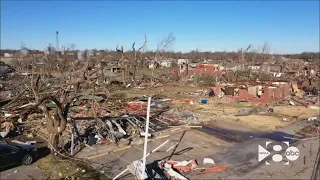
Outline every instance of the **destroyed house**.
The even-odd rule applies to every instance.
[[[114,73],[118,73],[122,72],[122,68],[116,63],[118,62],[113,61],[109,61],[109,62],[102,60],[104,61],[100,61],[100,64],[102,68],[102,73],[104,74],[108,74],[109,72]]]
[[[272,65],[268,64],[262,64],[260,70],[261,71],[267,73],[271,73],[269,72],[273,73],[275,72],[279,73],[282,72],[282,66],[277,64],[270,64]]]
[[[188,69],[190,65],[186,63],[182,62],[183,63],[179,64],[180,69],[180,73],[183,73],[188,72]],[[194,66],[195,65],[191,65],[192,69]]]
[[[188,73],[191,74],[202,74],[200,73],[209,74],[213,74],[215,72],[216,68],[214,64],[189,64],[188,69]]]
[[[188,64],[189,62],[189,60],[187,59],[178,59],[177,62],[178,65],[183,64]]]
[[[241,70],[241,63],[229,62],[228,62],[224,64],[224,69],[227,70],[233,71],[240,70]]]
[[[282,72],[282,66],[280,65],[273,64],[275,65],[270,65],[270,72]]]
[[[246,66],[249,67],[247,68],[253,71],[257,71],[260,70],[261,66],[261,64],[254,64]]]
[[[149,63],[148,67],[152,69],[155,68],[160,68],[160,63],[157,61],[153,61],[149,62]]]
[[[122,68],[117,66],[107,66],[103,68],[103,73],[106,74],[108,70],[108,72],[118,73],[122,72]]]
[[[241,100],[249,101],[252,103],[257,103],[264,104],[269,103],[273,101],[277,101],[290,95],[290,84],[289,84],[285,82],[276,82],[278,83],[266,84],[255,84],[243,86],[237,85],[229,86],[220,84],[216,84],[214,88],[215,93],[220,94],[218,93],[223,92],[223,96],[225,100],[230,101],[243,101]]]
[[[165,68],[173,66],[172,65],[172,60],[161,60],[160,62],[160,66]]]

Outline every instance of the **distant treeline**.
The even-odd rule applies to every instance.
[[[225,59],[234,60],[239,59],[239,52],[204,52],[192,51],[184,53],[180,52],[174,52],[170,51],[172,52],[165,52],[161,53],[161,56],[168,58],[172,58],[176,59],[181,58],[198,59],[196,60],[203,59],[225,60],[227,60]],[[320,60],[320,52],[302,52],[304,53],[296,54],[276,54],[273,56],[278,57],[283,57],[293,59],[302,59],[306,61],[312,60]],[[110,50],[100,50],[94,49],[93,52],[99,52],[100,55],[104,56],[108,56],[108,55],[114,58],[116,58],[120,57],[118,53],[116,51]],[[142,53],[142,56],[147,58],[149,59],[153,59],[155,55],[155,52],[151,51],[147,51]],[[18,50],[4,49],[2,49],[4,50],[0,50],[1,52],[1,56],[4,56],[4,53],[10,53],[14,54],[20,51]],[[247,52],[245,57],[249,58],[255,55],[262,55],[258,53]],[[32,55],[33,54],[43,54],[43,51],[35,50],[31,50]],[[129,57],[132,52],[130,51],[126,51],[125,53],[126,57]],[[76,52],[80,50],[74,50],[71,52]],[[273,54],[269,54],[270,57]],[[84,50],[87,51],[89,50]]]
[[[310,60],[319,60],[320,58],[320,53],[318,52],[302,52],[304,53],[296,54],[289,54],[283,55],[284,57],[294,59],[302,59],[307,61]]]

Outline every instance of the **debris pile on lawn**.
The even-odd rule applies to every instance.
[[[312,137],[320,133],[320,117],[319,115],[316,115],[312,116],[308,118],[307,117],[308,125],[298,131],[297,134],[302,135],[304,137]]]
[[[130,139],[136,136],[144,136],[145,120],[143,117],[135,116],[120,116],[118,117],[105,117],[97,118],[93,120],[81,120],[81,118],[75,118],[73,121],[73,131],[76,139],[80,139],[85,143],[89,145],[112,142],[117,143],[121,139]],[[158,127],[154,124],[150,122],[149,130],[151,134],[155,132]]]
[[[201,97],[209,95],[210,90],[208,93],[208,90],[197,90],[193,92],[178,92],[176,93],[181,95],[196,96],[201,96]]]
[[[175,124],[183,123],[190,124],[197,124],[201,122],[200,118],[199,120],[199,115],[197,115],[191,112],[186,110],[182,111],[181,111],[176,108],[173,108],[165,112],[160,115],[161,118],[166,120],[170,122],[175,122]]]
[[[59,141],[59,146],[67,150],[73,149],[80,150],[83,145],[87,145],[91,146],[95,144],[112,143],[117,143],[122,139],[129,139],[130,141],[136,137],[144,136],[145,123],[145,119],[147,111],[147,97],[127,99],[125,94],[120,93],[107,96],[102,93],[98,93],[93,94],[91,89],[83,92],[76,98],[72,101],[68,110],[68,125],[71,131],[63,131],[62,135]],[[190,123],[196,123],[198,118],[190,112],[186,111],[180,112],[168,111],[170,99],[164,99],[165,97],[157,94],[151,102],[150,124],[149,129],[150,135],[159,130],[164,128],[169,125],[174,125],[181,122]],[[40,110],[32,108],[36,103],[17,102],[19,104],[8,104],[13,107],[3,110],[5,120],[9,119],[14,120],[11,126],[2,123],[1,136],[6,137],[16,127],[21,127],[20,123],[29,123],[29,126],[33,126],[28,122],[36,121],[43,122],[32,127],[41,134],[46,134],[46,121],[43,121],[44,116]],[[53,102],[49,102],[44,104],[46,108],[50,111],[56,110],[59,106]],[[28,131],[28,135],[34,133]],[[27,95],[31,92],[26,92]],[[73,148],[70,147],[72,143]]]
[[[317,103],[319,99],[318,99],[319,97],[318,96],[308,95],[305,95],[301,96],[292,96],[288,98],[287,98],[290,105],[295,106],[295,105],[299,105],[307,107],[310,105],[314,105],[317,104]]]
[[[124,107],[125,111],[129,114],[141,115],[146,115],[147,109],[147,99],[143,97],[135,101],[129,101],[126,107]],[[153,115],[160,114],[168,109],[168,106],[161,100],[152,100],[151,103],[151,112],[149,112]]]
[[[251,108],[243,108],[245,109],[242,109],[238,112],[239,113],[234,116],[245,116],[253,114],[258,113],[257,109]]]

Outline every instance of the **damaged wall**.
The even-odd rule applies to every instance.
[[[238,88],[236,87],[229,87],[219,84],[217,84],[214,88],[214,92],[219,93],[223,88],[225,92],[225,97],[224,95],[225,100],[229,101],[233,101],[244,100],[249,101],[253,103],[258,103],[265,104],[270,103],[274,101],[278,101],[290,95],[290,85],[288,84],[282,84],[276,87],[272,86],[268,86],[264,85],[266,87],[262,88],[262,85],[249,86],[246,88],[239,88],[238,92],[233,94],[229,92],[234,90]],[[262,89],[262,93],[260,95],[259,93],[260,89]]]

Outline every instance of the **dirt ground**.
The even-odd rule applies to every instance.
[[[199,115],[202,121],[212,121],[212,120],[225,122],[234,124],[234,128],[237,128],[237,124],[246,126],[253,129],[266,132],[273,131],[281,127],[283,127],[297,121],[299,118],[308,117],[319,113],[319,110],[314,110],[307,107],[299,106],[264,106],[247,103],[232,103],[221,100],[217,98],[209,98],[203,94],[210,89],[208,88],[195,87],[190,85],[178,85],[174,86],[169,86],[157,87],[153,89],[138,89],[125,91],[129,97],[135,97],[144,95],[149,96],[160,94],[172,99],[172,107],[182,110],[187,110]],[[269,107],[274,108],[274,112],[272,115],[256,114],[245,116],[233,116],[236,114],[243,108],[253,108],[257,109],[261,112],[266,112]],[[204,98],[208,99],[208,104],[201,104],[200,102]],[[194,105],[184,102],[185,98],[193,101]],[[283,118],[287,118],[289,122],[282,121]]]
[[[92,169],[88,169],[88,166],[80,165],[73,162],[69,160],[56,157],[52,155],[47,156],[42,158],[30,165],[24,166],[19,166],[13,167],[9,169],[6,169],[0,172],[0,180],[25,179],[54,179],[102,179],[100,180],[107,179],[111,179],[101,172],[97,170]]]

